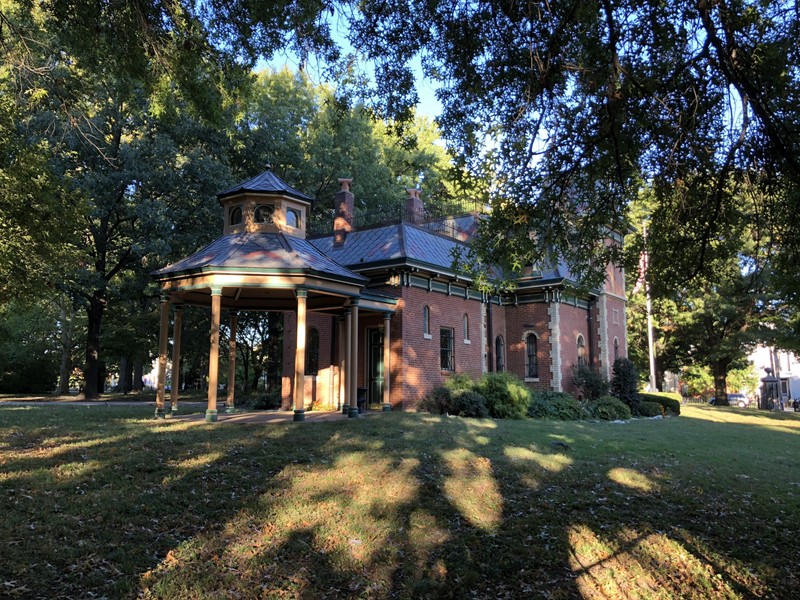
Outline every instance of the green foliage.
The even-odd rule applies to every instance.
[[[573,380],[575,384],[583,393],[585,400],[594,400],[608,394],[609,390],[609,383],[605,376],[600,373],[596,370],[587,366],[573,366]]]
[[[620,358],[615,361],[612,367],[612,378],[610,386],[611,395],[617,398],[626,404],[635,415],[636,413],[639,400],[638,385],[638,371],[633,362],[625,358]]]
[[[280,408],[282,401],[280,389],[277,388],[260,395],[252,402],[252,408],[255,410],[271,410]]]
[[[486,404],[486,400],[482,395],[475,391],[471,390],[459,390],[453,392],[451,404],[451,409],[450,414],[466,417],[481,418],[489,417],[489,411]]]
[[[454,392],[459,391],[471,391],[476,388],[477,382],[467,374],[461,373],[455,373],[445,381],[444,386]]]
[[[11,393],[33,393],[50,392],[55,389],[59,372],[60,352],[54,324],[57,317],[53,306],[45,303],[36,303],[30,306],[15,302],[0,308],[0,392]]]
[[[630,419],[632,415],[630,407],[615,397],[609,396],[605,396],[587,403],[586,407],[589,418],[609,421]]]
[[[494,418],[505,418],[520,419],[525,417],[530,403],[530,390],[520,379],[508,372],[486,374],[477,382],[476,391],[485,397],[490,416]]]
[[[664,408],[660,402],[641,400],[638,405],[637,410],[637,415],[647,417],[662,416],[664,413]]]
[[[452,405],[453,397],[453,393],[451,389],[443,386],[435,387],[432,392],[424,397],[417,405],[417,410],[426,411],[435,414],[445,414],[450,412]]]
[[[489,416],[486,399],[478,392],[469,388],[469,384],[472,380],[466,375],[457,380],[455,386],[441,386],[436,388],[418,403],[417,409],[429,412],[433,414],[445,414],[469,417],[484,418]]]
[[[570,394],[563,392],[558,392],[547,390],[536,390],[531,395],[531,400],[528,410],[528,416],[540,419],[567,420],[579,420],[585,418],[586,414],[582,405]]]
[[[680,415],[681,405],[681,400],[679,394],[675,393],[640,393],[641,402],[654,402],[660,404],[662,407],[664,414]]]

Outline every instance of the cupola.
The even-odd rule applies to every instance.
[[[247,232],[283,233],[305,239],[307,220],[313,199],[293,188],[272,172],[268,164],[267,169],[259,175],[216,194],[224,210],[224,234],[233,234]]]

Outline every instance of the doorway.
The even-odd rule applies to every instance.
[[[368,401],[369,405],[382,405],[383,401],[384,381],[383,344],[383,331],[378,328],[368,328]]]

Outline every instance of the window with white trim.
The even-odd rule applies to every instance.
[[[445,371],[455,371],[454,356],[454,330],[449,328],[442,328],[440,331],[440,343],[441,365],[441,369]]]
[[[586,366],[586,349],[585,340],[582,335],[578,335],[577,340],[577,363],[580,368]]]
[[[531,332],[525,336],[526,362],[525,379],[538,379],[539,375],[538,370],[538,341],[537,336]]]

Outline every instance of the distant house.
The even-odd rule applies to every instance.
[[[758,372],[761,377],[765,376],[766,369],[770,369],[773,375],[779,379],[779,389],[783,401],[787,402],[791,400],[800,399],[800,361],[794,353],[780,350],[759,343],[748,358]]]
[[[627,356],[626,308],[623,272],[610,264],[603,287],[580,295],[573,292],[575,279],[562,263],[530,271],[519,280],[514,294],[488,295],[473,288],[469,279],[453,270],[453,249],[470,244],[481,216],[474,212],[429,218],[417,189],[409,190],[403,216],[372,226],[357,225],[350,179],[341,179],[331,232],[320,236],[306,236],[311,199],[267,171],[218,195],[226,216],[222,237],[200,251],[155,273],[162,287],[162,360],[165,365],[170,306],[201,305],[212,307],[208,420],[215,419],[219,321],[222,308],[229,310],[234,331],[238,310],[284,311],[283,406],[293,407],[298,421],[308,408],[343,408],[355,416],[359,400],[384,410],[413,408],[422,397],[457,372],[477,377],[491,371],[511,371],[533,388],[577,392],[572,381],[572,366],[587,364],[609,377],[614,358]],[[180,360],[179,317],[175,323],[178,343],[173,343],[173,363]],[[227,405],[233,406],[233,386],[229,386]],[[622,243],[621,237],[611,232],[610,243]],[[164,375],[159,384],[162,412]]]

